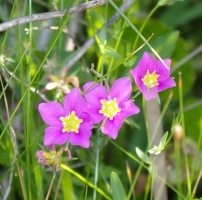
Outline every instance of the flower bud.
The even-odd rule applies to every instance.
[[[173,127],[173,131],[174,135],[173,136],[175,141],[181,141],[181,140],[183,136],[184,135],[182,126],[178,124],[177,124]]]

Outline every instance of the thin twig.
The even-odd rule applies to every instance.
[[[54,12],[50,12],[34,14],[23,17],[6,22],[0,24],[0,32],[4,31],[10,28],[15,26],[24,24],[36,21],[48,20],[49,19],[55,18],[59,18],[64,16],[66,12],[66,9],[64,10]],[[89,9],[98,7],[108,3],[108,0],[94,0],[87,2],[79,4],[79,5],[72,7],[68,10],[68,14],[73,14],[71,13],[80,12]]]
[[[171,70],[172,73],[178,69],[184,64],[194,57],[201,52],[202,52],[202,44],[199,46],[186,56],[181,60],[174,66],[173,67]]]
[[[83,45],[78,51],[61,69],[61,74],[65,73],[69,68],[83,56],[88,49],[95,41],[95,40],[94,36],[93,36],[83,44]],[[114,22],[120,18],[120,13],[116,12],[107,22],[105,26],[106,26],[106,28],[110,27]],[[121,11],[124,12],[130,7],[135,0],[126,0],[122,5],[120,8]],[[101,29],[95,34],[99,35]]]
[[[102,74],[98,73],[95,69],[95,66],[92,62],[91,67],[91,69],[90,69],[98,78],[102,79],[105,83],[105,84],[108,94],[110,94],[110,90],[109,85],[107,80]]]

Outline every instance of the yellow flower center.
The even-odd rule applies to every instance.
[[[60,152],[52,151],[50,151],[50,153],[46,152],[43,152],[43,155],[46,160],[47,164],[49,165],[53,163],[55,163],[55,164],[59,162],[62,152],[58,151]]]
[[[79,128],[80,124],[84,121],[83,120],[78,118],[75,114],[75,111],[72,111],[70,115],[65,117],[61,117],[59,118],[62,122],[63,123],[63,127],[62,131],[63,133],[65,132],[69,132],[67,133],[73,132],[77,133],[79,132]]]
[[[156,70],[155,70],[150,74],[149,70],[147,70],[145,75],[144,78],[141,79],[145,86],[146,85],[149,93],[150,88],[155,87],[153,86],[158,86],[159,84],[157,79],[161,76],[158,74],[156,74]]]
[[[102,105],[102,109],[100,110],[99,111],[100,114],[104,114],[104,116],[108,117],[111,121],[115,115],[122,110],[118,107],[117,100],[115,97],[113,100],[108,100],[108,101],[104,99],[100,100],[100,101]]]

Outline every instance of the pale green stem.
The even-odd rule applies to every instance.
[[[183,137],[182,144],[183,142],[183,148],[185,160],[186,175],[187,185],[187,199],[191,199],[191,179],[189,169],[189,163],[187,154],[186,141],[186,137]],[[179,79],[178,83],[179,93],[180,112],[182,123],[183,133],[185,133],[185,126],[184,115],[183,102],[183,98],[182,81],[182,75],[180,71],[179,74]]]
[[[179,141],[174,141],[174,145],[175,159],[176,167],[175,167],[177,175],[176,179],[177,181],[177,191],[180,193],[182,193],[182,180],[181,176],[182,178],[181,169],[181,163],[180,152],[180,148]],[[183,199],[178,195],[177,194],[177,199],[179,200]]]
[[[155,50],[147,41],[144,37],[133,24],[127,17],[122,11],[121,13],[121,11],[112,0],[109,0],[109,2],[120,14],[130,26],[139,36],[142,40],[150,49],[157,57],[168,70],[168,66],[166,64]]]
[[[26,132],[25,130],[26,138],[25,136],[26,142],[26,157],[27,173],[28,177],[27,175],[28,192],[28,196],[30,200],[32,199],[31,181],[30,176],[31,167],[30,165],[31,161],[30,157],[31,153],[30,154],[31,150],[29,147],[30,145],[30,133],[31,133],[29,124],[30,122],[29,116],[28,118],[27,116],[25,120],[24,118],[24,122],[26,122]],[[27,115],[30,116],[30,97],[30,91],[29,89],[26,99],[26,105],[23,106],[25,106],[24,109],[26,109]],[[27,77],[28,79],[28,83],[30,83],[30,74],[31,58],[31,47],[29,50],[29,63],[27,67],[28,67],[28,73]],[[32,37],[32,24],[30,21],[29,26],[30,31],[29,35],[29,39],[31,43]],[[29,15],[33,14],[32,13],[32,0],[29,0]]]
[[[94,181],[94,185],[97,189],[98,178],[99,166],[99,155],[100,151],[98,150],[100,150],[99,145],[99,136],[100,138],[99,134],[100,136],[99,131],[98,129],[97,134],[97,142],[96,151],[95,166],[95,170]],[[97,195],[97,191],[95,190],[94,189],[93,196],[93,200],[96,200]]]
[[[128,193],[127,198],[129,200],[130,199],[132,195],[136,184],[140,173],[141,173],[142,167],[142,165],[139,165],[138,170],[137,169],[136,174],[134,178],[130,187],[130,189]],[[134,198],[135,200],[135,196],[134,194]]]
[[[144,200],[147,200],[149,195],[150,188],[151,176],[148,176],[147,181],[147,183],[145,187],[145,191]]]
[[[158,2],[156,5],[149,14],[144,21],[139,31],[141,34],[143,30],[148,21],[154,13],[159,7]],[[138,34],[135,40],[133,49],[135,49],[139,39],[140,38]]]
[[[115,46],[114,50],[117,51],[119,44],[120,44],[123,33],[123,31],[122,31],[119,36]],[[115,58],[112,57],[109,64],[109,72],[112,68],[113,63],[115,59]]]
[[[86,179],[81,175],[69,167],[63,164],[60,164],[60,167],[66,170],[75,176],[84,183],[85,183],[90,187],[96,190],[97,190],[97,192],[101,194],[105,199],[110,200],[112,199],[103,191],[99,188],[95,187],[94,184],[93,184]]]
[[[198,163],[199,162],[200,162],[198,159],[198,157],[200,153],[201,149],[201,146],[202,142],[201,144],[202,138],[202,120],[200,125],[201,127],[201,128],[198,141],[198,146],[197,148],[194,162],[193,169],[196,169],[196,167]],[[194,186],[193,188],[192,195],[192,199],[194,198],[196,191],[197,188],[200,180],[201,180],[202,172],[202,167],[198,176]],[[194,171],[192,175],[192,181],[190,182],[193,182],[194,178]],[[201,110],[201,118],[202,116],[202,108]]]
[[[156,177],[155,170],[156,170],[155,167],[155,163],[153,157],[152,159],[152,165],[153,163],[151,174],[151,188],[150,192],[151,190],[150,195],[150,200],[155,199],[156,199],[155,196],[155,183],[156,185],[155,180],[155,175]],[[154,195],[154,199],[153,197]]]

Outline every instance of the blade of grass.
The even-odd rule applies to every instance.
[[[177,183],[177,191],[180,193],[182,193],[182,179],[181,166],[180,151],[180,146],[179,141],[174,141],[174,147],[175,157],[176,171],[177,175],[176,173],[177,179],[176,178]],[[177,199],[179,200],[181,199],[179,195],[177,195]]]
[[[81,175],[69,167],[63,164],[60,164],[60,167],[69,172],[79,179],[83,182],[87,184],[87,185],[95,190],[104,197],[106,198],[104,199],[111,200],[111,196],[110,198],[104,191],[99,188],[94,186],[94,184],[93,184],[86,179]]]
[[[127,17],[122,11],[121,13],[121,11],[112,0],[109,0],[109,2],[115,9],[115,10],[119,12],[120,14],[131,27],[138,35],[143,41],[150,49],[157,57],[163,64],[167,69],[169,69],[167,65],[166,64],[155,50],[147,41],[144,37],[133,24]]]
[[[183,137],[182,141],[183,145],[184,156],[185,160],[186,177],[187,189],[187,199],[191,199],[191,180],[189,168],[189,163],[187,154],[186,141],[186,137],[187,136]],[[178,73],[179,77],[178,83],[179,93],[179,102],[181,118],[183,131],[185,134],[185,124],[184,115],[183,98],[183,88],[182,77],[182,73],[180,72]]]
[[[94,185],[97,189],[98,178],[99,166],[99,155],[100,151],[99,146],[100,141],[99,140],[100,136],[99,131],[101,130],[97,129],[97,141],[96,152],[95,157],[96,155],[95,162],[95,170],[94,181]],[[95,190],[94,189],[93,196],[93,200],[96,200],[97,195],[97,191]]]
[[[26,185],[27,187],[28,199],[30,200],[34,199],[33,198],[31,183],[31,178],[30,174],[31,170],[31,160],[30,156],[32,153],[32,148],[29,148],[32,135],[33,131],[32,130],[32,123],[29,122],[32,121],[31,116],[32,116],[31,109],[31,97],[30,90],[28,90],[23,103],[23,110],[24,126],[25,144],[25,149],[27,149],[26,154],[26,165],[27,181]],[[27,69],[27,81],[29,85],[31,80],[30,73],[32,57],[32,52],[30,47],[29,50],[29,54],[28,52],[29,58]],[[31,44],[32,38],[32,24],[30,21],[29,26],[30,30],[29,37],[29,41]],[[29,4],[28,2],[29,8],[29,15],[33,14],[32,13],[32,0],[29,0]],[[21,74],[24,75],[23,65],[21,68]],[[21,28],[19,25],[19,32],[21,32]],[[24,89],[22,85],[22,87],[22,92]]]
[[[194,169],[196,169],[197,161],[198,163],[198,158],[200,151],[201,147],[202,135],[202,108],[201,111],[201,122],[200,126],[201,128],[199,136],[198,144],[195,157],[193,166],[193,172],[191,180],[192,183],[194,179],[195,170]],[[201,169],[198,176],[192,192],[192,197],[193,199],[196,192],[199,182],[202,176],[202,167]]]

